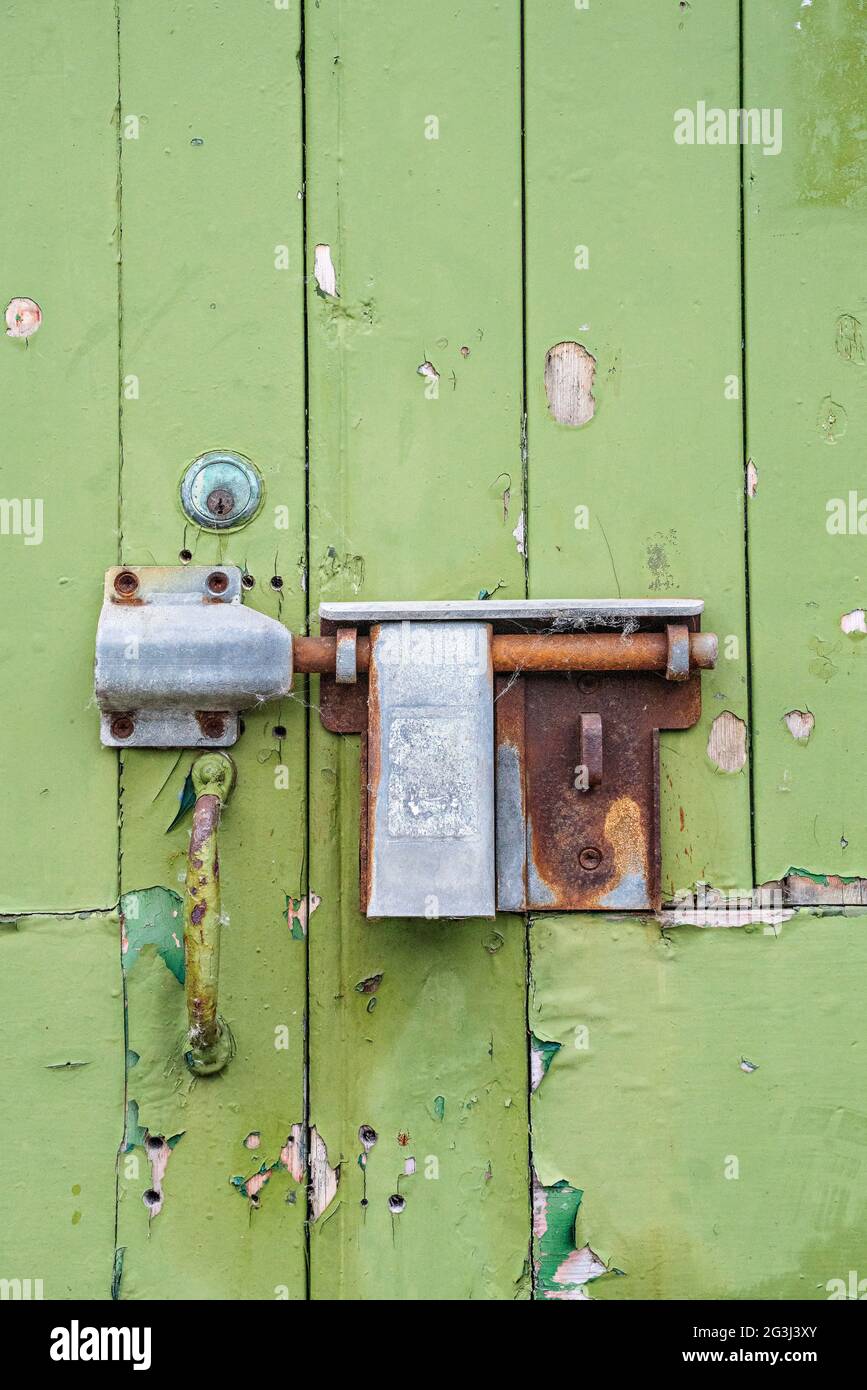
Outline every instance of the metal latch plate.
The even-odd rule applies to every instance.
[[[241,603],[241,570],[229,565],[188,567],[118,567],[108,570],[96,644],[95,689],[101,712],[101,742],[112,747],[226,747],[238,738],[238,712],[288,693],[292,680],[292,636],[280,623]]]
[[[368,917],[491,917],[495,916],[493,712],[493,686],[490,625],[476,622],[433,623],[385,623],[372,627],[369,684],[369,876],[366,909]]]

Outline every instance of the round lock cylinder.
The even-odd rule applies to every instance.
[[[203,453],[186,468],[180,484],[180,499],[184,514],[197,525],[208,530],[230,530],[244,525],[256,515],[263,498],[263,483],[258,471],[250,460],[235,452],[216,450]]]

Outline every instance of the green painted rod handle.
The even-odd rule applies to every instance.
[[[187,1066],[196,1075],[215,1073],[225,1066],[233,1052],[232,1033],[217,1011],[221,921],[221,904],[218,847],[218,831],[222,809],[234,785],[235,769],[230,757],[221,751],[211,751],[196,758],[190,771],[196,798],[187,864],[184,904],[185,983],[188,1020],[188,1036],[184,1055]]]

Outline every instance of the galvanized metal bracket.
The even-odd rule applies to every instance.
[[[226,565],[211,567],[189,565],[182,567],[115,567],[107,571],[96,644],[95,689],[101,712],[101,742],[110,747],[226,747],[237,741],[239,711],[286,694],[292,685],[292,636],[280,623],[242,604],[241,569]]]

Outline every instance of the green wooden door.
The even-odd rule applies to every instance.
[[[1,29],[16,72],[4,133],[4,303],[28,297],[42,310],[38,332],[13,307],[0,358],[6,446],[0,458],[0,556],[5,584],[1,913],[5,1168],[0,1277],[43,1279],[46,1298],[445,1299],[828,1298],[829,1281],[867,1267],[861,1156],[866,1125],[858,1056],[867,1039],[857,987],[865,962],[864,552],[865,304],[858,260],[865,220],[863,118],[856,95],[866,44],[862,0],[770,5],[759,0],[515,0],[436,7],[416,0],[81,0],[75,5],[4,6]],[[322,600],[701,596],[721,660],[704,678],[701,724],[661,738],[663,914],[500,915],[495,921],[367,922],[358,910],[359,739],[325,732],[318,717],[319,678],[297,679],[291,697],[247,714],[221,837],[224,924],[220,995],[238,1050],[219,1078],[193,1080],[183,1065],[182,895],[189,819],[175,820],[192,754],[101,747],[92,690],[93,641],[108,565],[239,564],[248,603],[299,633],[316,632]],[[189,524],[176,498],[185,465],[215,447],[249,456],[265,478],[265,506],[246,528],[215,537]],[[565,361],[577,385],[566,397],[551,383]]]

